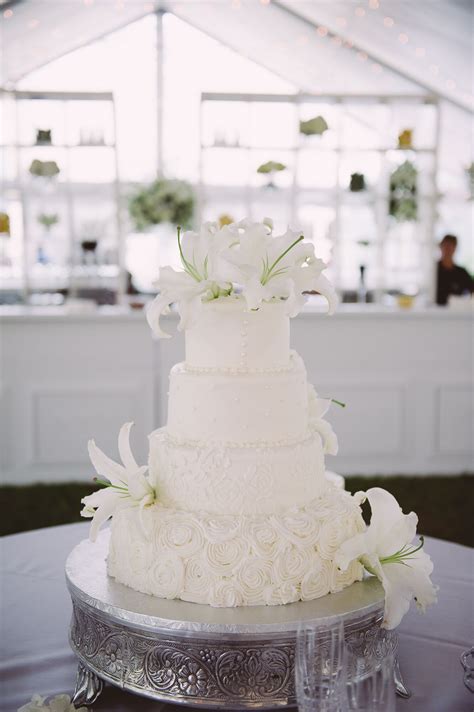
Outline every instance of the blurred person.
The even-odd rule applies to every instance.
[[[450,296],[454,295],[458,296],[466,294],[471,294],[473,290],[473,280],[468,271],[454,262],[454,256],[458,242],[457,237],[448,233],[442,239],[439,245],[441,253],[441,258],[438,263],[437,270],[436,304],[443,306],[447,304]]]

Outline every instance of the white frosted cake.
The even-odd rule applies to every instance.
[[[358,501],[325,480],[324,454],[337,452],[337,440],[324,415],[331,401],[318,398],[308,379],[302,358],[290,348],[290,317],[300,309],[302,288],[329,289],[327,282],[317,280],[324,266],[308,246],[290,232],[279,245],[265,225],[240,224],[221,229],[205,226],[199,235],[186,233],[180,245],[184,268],[183,276],[167,267],[160,275],[161,294],[148,313],[150,324],[163,337],[157,321],[168,303],[177,302],[185,332],[185,360],[171,369],[167,425],[151,434],[148,474],[135,463],[127,442],[130,425],[122,428],[120,450],[124,466],[111,462],[91,442],[90,455],[99,474],[110,478],[109,490],[86,497],[86,516],[99,513],[99,495],[109,495],[110,503],[97,525],[113,513],[107,572],[118,581],[144,593],[216,606],[270,605],[317,598],[339,590],[362,577],[362,565],[356,560],[343,572],[336,567],[334,555],[342,543],[364,528]],[[259,250],[258,234],[265,245],[265,257],[252,257],[258,271],[257,289],[245,240],[249,235]],[[200,287],[190,294],[194,282]]]

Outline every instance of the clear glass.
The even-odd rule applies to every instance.
[[[297,634],[295,664],[295,682],[298,707],[301,712],[343,712],[345,708],[346,688],[346,682],[344,660],[344,630],[342,621],[331,628],[301,626]]]
[[[368,659],[360,657],[356,659],[354,673],[347,682],[347,712],[395,712],[394,658],[392,654],[388,654],[380,660],[375,656]]]

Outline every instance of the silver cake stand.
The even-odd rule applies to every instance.
[[[221,707],[232,709],[258,708],[269,709],[295,704],[294,679],[294,646],[298,624],[305,620],[325,627],[343,618],[347,643],[362,653],[378,635],[384,604],[383,589],[374,577],[355,584],[341,592],[308,602],[300,602],[287,605],[232,608],[217,608],[175,600],[160,599],[136,592],[114,581],[106,572],[109,532],[103,531],[94,545],[85,539],[71,552],[66,564],[66,577],[73,604],[73,612],[70,631],[70,644],[79,661],[74,703],[78,706],[95,702],[107,683],[155,700],[210,708]],[[399,693],[409,695],[398,678]],[[396,639],[391,636],[391,645],[396,648]]]

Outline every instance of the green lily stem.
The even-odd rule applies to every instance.
[[[95,477],[93,481],[105,487],[113,488],[123,492],[127,492],[128,494],[128,487],[121,487],[105,480]]]
[[[177,233],[178,245],[181,261],[186,272],[194,279],[198,282],[202,281],[201,277],[193,265],[187,261],[185,257],[182,249],[181,240],[181,226],[177,226]]]
[[[331,402],[335,404],[341,406],[339,407],[345,408],[346,406],[346,404],[340,401],[333,398],[331,398]]]
[[[262,275],[261,282],[263,286],[273,277],[272,273],[277,264],[300,242],[304,240],[304,236],[302,235],[290,245],[273,263],[270,267],[266,266],[264,269],[264,274]]]
[[[420,544],[416,547],[410,547],[410,545],[406,545],[401,549],[394,554],[390,556],[380,559],[380,564],[397,563],[404,563],[408,559],[412,558],[414,554],[422,548],[424,544],[424,537],[420,535]]]

